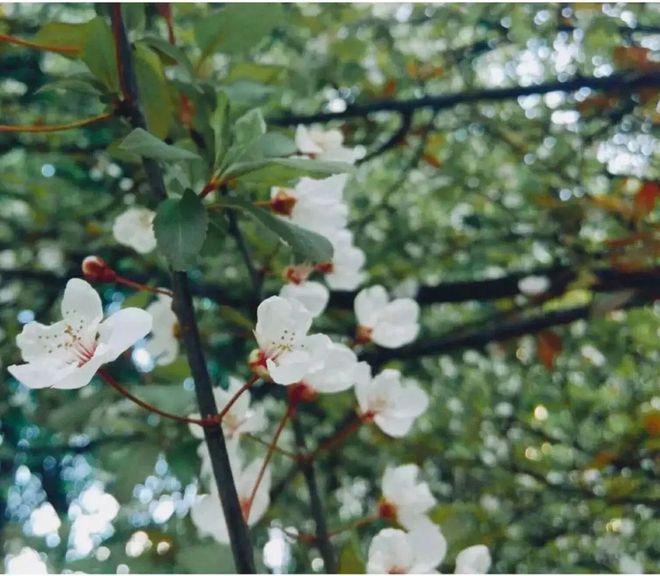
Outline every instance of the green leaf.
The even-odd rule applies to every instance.
[[[150,132],[161,138],[167,137],[173,117],[173,108],[167,83],[160,59],[156,53],[142,44],[137,44],[135,52],[135,66],[139,91],[144,108],[148,128]]]
[[[141,41],[166,57],[168,61],[167,63],[180,65],[187,73],[188,79],[192,79],[194,75],[193,66],[189,58],[182,49],[161,38],[154,36],[145,36]]]
[[[303,176],[321,178],[340,173],[350,173],[354,171],[353,167],[349,164],[340,162],[325,162],[301,158],[278,158],[274,159],[267,159],[248,162],[239,162],[229,166],[222,176],[225,180],[238,178],[245,182],[249,182],[264,185],[283,185]]]
[[[153,373],[154,379],[160,381],[181,382],[190,375],[190,369],[185,357],[181,357],[168,365],[162,366],[157,365],[154,369]]]
[[[122,10],[123,20],[127,30],[134,31],[143,31],[145,27],[145,4],[140,2],[127,2],[122,5]]]
[[[195,574],[202,573],[232,573],[234,570],[234,562],[230,547],[222,545],[210,541],[206,544],[196,544],[182,547],[178,550],[176,558],[177,566],[187,573]]]
[[[199,197],[192,190],[187,190],[181,199],[170,199],[163,201],[159,206],[154,221],[154,229],[159,249],[166,257],[174,269],[178,271],[185,271],[194,266],[196,258],[203,246],[208,226],[208,214]]]
[[[226,94],[221,90],[217,96],[217,103],[211,121],[215,137],[215,158],[214,167],[219,167],[222,163],[231,143],[231,137],[229,119],[229,101]]]
[[[254,46],[284,20],[284,13],[281,4],[231,4],[199,20],[194,29],[195,38],[202,51],[201,59],[216,51],[231,54],[247,51]]]
[[[41,86],[34,94],[38,94],[61,90],[66,91],[97,96],[101,95],[103,92],[94,83],[90,77],[89,81],[82,78],[71,77],[69,78],[64,78],[49,82]]]
[[[224,87],[224,89],[232,103],[245,108],[249,107],[253,107],[264,103],[277,91],[276,87],[251,80],[240,80]]]
[[[226,305],[220,305],[218,308],[219,315],[226,321],[239,327],[244,328],[250,331],[254,330],[254,323],[248,319],[245,315],[236,309]]]
[[[76,23],[50,22],[41,27],[35,36],[33,40],[38,43],[61,47],[70,47],[82,50],[87,40],[89,34],[91,22],[81,23]]]
[[[313,262],[327,262],[332,259],[333,251],[332,245],[325,237],[277,217],[265,210],[255,206],[249,202],[238,198],[224,198],[220,200],[222,206],[244,210],[273,232],[286,244],[293,249],[295,255],[301,259]]]
[[[297,152],[297,147],[294,141],[282,134],[277,132],[269,132],[262,137],[258,142],[259,148],[264,157],[270,158],[291,156]]]
[[[225,241],[228,231],[228,226],[224,216],[217,214],[213,214],[209,216],[209,224],[207,234],[203,248],[201,252],[202,256],[216,256],[222,251],[225,246]]]
[[[343,574],[357,574],[364,573],[365,569],[365,565],[359,555],[353,542],[348,542],[342,549],[339,556],[338,573]]]
[[[168,144],[142,128],[136,128],[125,138],[119,146],[120,150],[148,158],[166,161],[189,160],[196,160],[201,158],[198,155],[190,151],[174,146]]]
[[[260,109],[252,109],[237,119],[233,128],[234,136],[234,141],[237,146],[245,148],[250,146],[262,137],[266,132],[266,124]]]
[[[118,93],[120,89],[116,59],[114,41],[112,32],[105,20],[100,17],[97,17],[88,23],[89,29],[82,48],[81,57],[95,78],[97,78],[111,93]]]

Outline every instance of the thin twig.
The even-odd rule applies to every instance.
[[[106,112],[93,117],[62,124],[48,125],[0,125],[0,133],[48,133],[62,131],[84,127],[106,121],[113,117],[113,112]]]

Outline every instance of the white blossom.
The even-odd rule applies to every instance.
[[[323,235],[329,234],[346,226],[348,217],[348,206],[342,202],[343,192],[348,176],[344,174],[337,174],[321,180],[304,177],[300,179],[294,188],[281,188],[275,187],[271,189],[271,206],[273,211],[289,219],[297,225]]]
[[[177,358],[179,351],[179,341],[177,336],[179,327],[178,320],[172,309],[172,298],[166,295],[160,294],[157,300],[149,305],[146,310],[151,316],[153,320],[152,332],[152,336],[148,341],[145,347],[158,365],[166,365],[171,363]]]
[[[483,545],[476,545],[464,549],[457,555],[455,563],[455,574],[486,574],[491,564],[491,558],[490,553],[487,547]]]
[[[25,325],[16,340],[25,364],[8,366],[8,370],[17,379],[30,388],[53,387],[63,389],[79,388],[88,384],[101,365],[113,361],[122,353],[150,332],[152,324],[151,316],[144,310],[133,308],[120,310],[103,321],[103,311],[100,297],[90,284],[78,278],[68,280],[61,305],[63,320],[48,326],[33,321]]]
[[[410,530],[418,523],[426,520],[426,515],[437,502],[431,492],[427,483],[418,481],[419,466],[412,464],[408,464],[395,467],[387,467],[383,476],[382,483],[383,500],[380,505],[381,515],[385,517],[392,517],[398,524]]]
[[[409,532],[397,529],[387,528],[380,531],[372,540],[368,550],[367,573],[380,574],[413,574],[436,573],[436,567],[440,565],[446,553],[447,546],[446,541],[439,527],[428,520],[419,524]]]
[[[324,361],[323,356],[329,340],[327,336],[321,334],[307,335],[313,318],[304,306],[295,300],[289,300],[275,295],[261,302],[257,310],[257,320],[255,335],[259,348],[251,354],[250,366],[262,377],[268,377],[278,384],[288,385],[299,382],[305,374],[322,366]]]
[[[326,131],[314,128],[309,129],[303,125],[298,125],[295,135],[295,142],[298,149],[301,153],[323,161],[339,161],[354,164],[358,157],[358,152],[354,149],[343,146],[343,135],[340,131],[335,129]]]
[[[320,316],[326,308],[329,298],[329,291],[322,283],[311,281],[306,281],[299,283],[294,282],[283,285],[280,291],[279,295],[283,298],[296,301],[303,305],[314,318]]]
[[[201,495],[191,509],[191,518],[201,536],[210,536],[220,543],[229,544],[229,535],[220,499],[215,482],[211,480],[210,485],[210,493]],[[261,459],[254,460],[248,466],[243,466],[242,457],[235,442],[229,442],[228,447],[232,471],[241,508],[244,514],[247,512],[247,506],[263,463]],[[269,497],[271,481],[270,469],[266,468],[265,473],[256,493],[246,521],[248,526],[252,526],[260,520],[267,511],[270,501]]]
[[[409,298],[401,298],[390,301],[386,291],[382,286],[377,285],[363,290],[356,296],[354,303],[355,312],[358,322],[358,337],[365,341],[372,341],[380,346],[387,348],[397,348],[414,341],[419,331],[419,306],[416,301]]]
[[[547,291],[550,286],[550,280],[545,276],[538,276],[530,275],[519,280],[518,284],[518,288],[521,293],[527,296],[536,296],[542,294]]]
[[[429,402],[427,394],[415,383],[402,384],[400,371],[392,369],[385,369],[375,377],[371,378],[371,370],[368,364],[360,362],[356,369],[356,381],[355,390],[359,407],[364,418],[372,419],[381,429],[385,433],[393,437],[402,437],[408,433],[415,419],[427,409]]]
[[[132,248],[143,255],[154,250],[157,244],[153,228],[153,220],[155,216],[154,212],[146,208],[140,207],[130,207],[116,218],[113,225],[113,235],[116,241],[121,244]]]
[[[335,393],[347,390],[354,385],[356,378],[356,374],[358,363],[355,353],[348,347],[339,343],[329,342],[324,355],[325,359],[324,364],[317,369],[310,372],[303,377],[302,382],[310,391],[318,393]]]
[[[335,232],[328,237],[333,247],[333,257],[331,262],[324,268],[325,275],[325,279],[331,289],[337,291],[350,291],[355,289],[364,281],[365,277],[363,270],[366,259],[364,252],[353,244],[353,236],[350,231],[343,229]]]
[[[251,407],[251,393],[246,389],[238,398],[224,415],[222,421],[222,427],[225,434],[230,437],[236,437],[242,434],[252,434],[260,432],[265,429],[267,422],[263,406]],[[213,388],[213,393],[218,411],[222,411],[240,390],[244,383],[240,379],[230,376],[227,390],[217,387]],[[192,435],[199,439],[204,439],[203,428],[191,423],[190,428]],[[199,414],[192,414],[191,418],[199,418]]]

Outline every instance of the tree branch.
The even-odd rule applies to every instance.
[[[204,427],[205,440],[208,446],[213,470],[229,534],[236,569],[242,573],[256,573],[250,537],[242,513],[230,465],[227,449],[221,427]],[[201,417],[216,415],[218,411],[213,394],[212,385],[207,368],[193,306],[192,297],[187,273],[170,270],[174,297],[174,310],[178,317],[187,357],[193,379]],[[112,9],[112,21],[117,47],[119,72],[122,78],[121,87],[126,91],[125,112],[134,127],[147,128],[140,102],[131,49],[121,15],[121,4],[113,4]],[[167,197],[162,170],[156,161],[144,158],[143,163],[154,200],[161,201]]]
[[[306,115],[292,114],[268,119],[269,123],[282,126],[298,124],[309,124],[349,118],[364,117],[373,112],[392,112],[403,114],[424,108],[428,108],[437,111],[451,108],[460,104],[479,102],[492,102],[509,100],[528,95],[546,94],[550,92],[573,92],[585,88],[602,91],[621,91],[627,93],[634,89],[660,87],[660,73],[654,72],[649,74],[627,73],[618,73],[605,77],[578,77],[563,81],[554,81],[528,86],[516,86],[505,88],[486,88],[481,90],[461,92],[403,100],[385,100],[349,106],[343,112],[323,112]]]
[[[427,338],[400,349],[380,349],[368,351],[361,355],[361,359],[370,363],[373,368],[377,368],[391,360],[409,360],[427,356],[432,356],[464,349],[485,347],[488,343],[503,341],[528,334],[534,334],[551,327],[569,324],[578,320],[589,318],[593,310],[591,304],[562,310],[554,311],[544,314],[536,314],[523,319],[493,326],[474,329],[462,334],[454,330],[438,337]],[[646,304],[660,296],[657,285],[654,292],[650,294],[645,298],[640,298],[627,303],[625,307],[632,307]]]
[[[303,473],[310,499],[310,511],[316,526],[316,538],[315,542],[323,560],[326,573],[336,573],[338,569],[336,562],[334,550],[330,540],[324,510],[317,483],[313,461],[302,461],[299,464]],[[296,444],[298,448],[303,454],[307,453],[304,431],[302,425],[298,416],[294,415],[292,422]]]

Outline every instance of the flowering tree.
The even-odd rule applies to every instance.
[[[0,405],[0,506],[6,570],[164,571],[205,572],[305,571],[391,573],[614,570],[640,572],[657,556],[655,465],[660,408],[657,397],[658,187],[651,128],[657,120],[658,68],[652,6],[224,5],[116,4],[104,7],[54,5],[8,8],[2,24],[0,247],[3,389]]]

